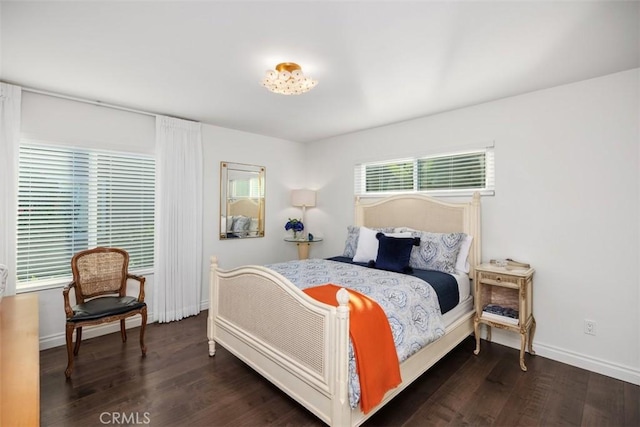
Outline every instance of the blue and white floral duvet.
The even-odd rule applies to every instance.
[[[266,266],[284,276],[301,289],[330,283],[352,289],[365,295],[378,302],[386,314],[392,331],[399,362],[402,362],[428,344],[443,336],[445,331],[437,295],[429,283],[415,277],[393,272],[364,267],[357,265],[321,259],[311,259],[272,264]],[[360,385],[351,344],[350,343],[349,358],[350,379],[349,385],[350,407],[356,408],[360,399]]]

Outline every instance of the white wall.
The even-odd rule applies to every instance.
[[[210,257],[215,254],[225,269],[248,263],[257,264],[281,261],[296,258],[296,247],[283,241],[285,221],[288,217],[300,214],[298,209],[290,207],[290,189],[304,186],[300,179],[304,174],[304,146],[297,143],[203,124],[204,200],[202,294],[202,308],[208,307],[208,282]],[[21,137],[62,145],[153,154],[155,145],[155,117],[29,92],[23,92]],[[266,229],[264,238],[219,240],[219,217],[220,161],[256,164],[266,167]],[[37,291],[39,297],[40,349],[63,345],[65,321],[62,293],[63,282],[57,287]],[[117,330],[117,323],[86,329],[84,337],[88,338]],[[146,271],[146,301],[153,302],[153,271]],[[127,293],[137,295],[138,289],[132,281]],[[128,322],[128,327],[139,326],[139,316]],[[154,321],[154,314],[150,312],[149,321]]]
[[[310,187],[319,189],[319,208],[308,211],[308,221],[324,229],[325,239],[318,255],[331,256],[342,252],[347,225],[353,223],[353,165],[357,162],[448,150],[485,141],[495,141],[496,175],[496,195],[482,198],[483,258],[508,257],[529,262],[535,267],[534,286],[534,313],[538,325],[534,340],[534,349],[540,355],[640,384],[639,247],[639,73],[637,69],[599,78],[479,105],[442,114],[319,141],[311,144],[307,154],[311,166],[308,172]],[[519,348],[517,335],[496,331],[494,340]],[[597,336],[584,335],[583,319],[597,321]]]
[[[285,231],[284,226],[288,217],[300,216],[300,210],[290,206],[290,190],[305,186],[300,177],[304,176],[304,145],[298,143],[207,125],[203,125],[204,165],[204,191],[203,216],[205,220],[203,226],[204,239],[203,246],[203,296],[208,304],[208,284],[210,257],[216,256],[221,267],[227,269],[246,264],[262,264],[295,259],[297,252],[295,245],[284,242]],[[258,238],[219,240],[220,210],[220,161],[260,165],[266,167],[266,185],[265,238]]]

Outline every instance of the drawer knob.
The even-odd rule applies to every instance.
[[[501,282],[501,276],[497,276],[496,279],[497,282]]]

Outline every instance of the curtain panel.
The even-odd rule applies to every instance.
[[[202,147],[201,124],[163,116],[156,116],[156,245],[153,307],[155,319],[159,322],[170,322],[200,313],[202,281],[202,224],[203,182]]]
[[[0,252],[0,264],[5,264],[8,270],[8,274],[5,291],[5,295],[14,295],[16,287],[16,250],[17,208],[18,188],[17,184],[20,128],[21,124],[21,98],[22,92],[21,87],[0,82],[0,198],[3,202],[0,206]]]

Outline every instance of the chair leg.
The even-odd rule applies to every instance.
[[[127,338],[125,324],[125,319],[121,319],[120,322],[120,326],[122,341],[123,343],[127,341]]]
[[[140,340],[140,344],[142,355],[145,356],[146,354],[147,349],[144,343],[144,337],[147,320],[147,309],[148,308],[144,307],[141,311],[141,315],[142,319],[141,321]]]
[[[79,349],[81,344],[82,338],[82,327],[77,327],[76,330],[76,340],[73,354],[76,355],[79,353]]]
[[[67,367],[65,371],[65,375],[67,379],[70,378],[73,368],[74,355],[72,343],[73,333],[75,326],[73,323],[68,322],[66,325],[66,341],[68,357],[68,363]]]

